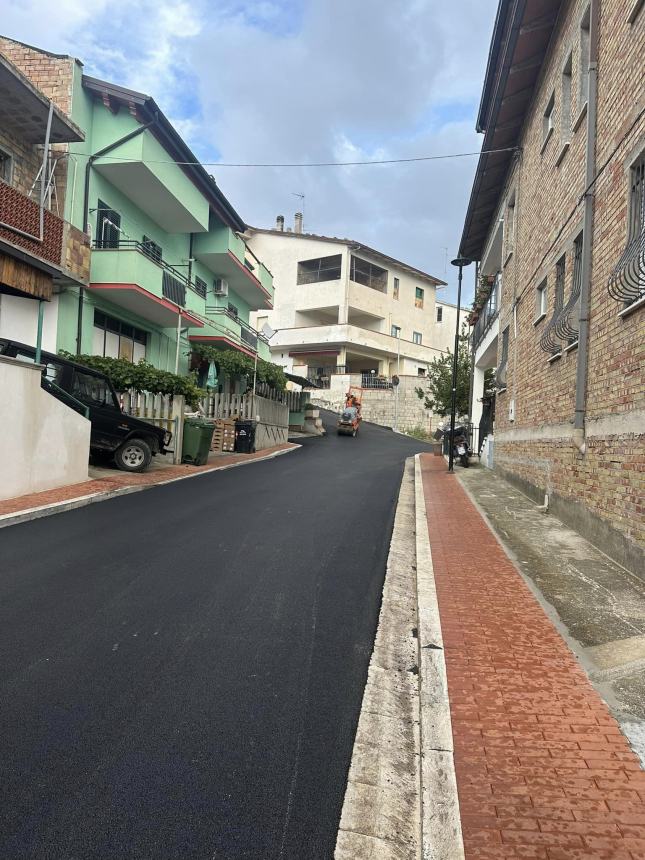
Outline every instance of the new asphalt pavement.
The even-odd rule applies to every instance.
[[[5,860],[210,860],[248,858],[255,860],[325,860],[332,857],[363,690],[376,627],[395,505],[405,458],[428,446],[366,423],[357,438],[335,436],[305,440],[300,450],[270,461],[201,476],[0,530],[0,859]]]

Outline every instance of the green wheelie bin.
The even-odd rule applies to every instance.
[[[214,427],[213,422],[198,418],[187,418],[184,422],[184,432],[182,450],[182,463],[199,466],[207,464]]]

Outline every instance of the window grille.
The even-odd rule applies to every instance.
[[[608,291],[612,297],[628,306],[645,296],[645,153],[643,153],[630,171],[630,190],[628,232],[627,244],[609,278]]]
[[[563,255],[556,264],[554,296],[554,308],[553,315],[550,320],[545,329],[540,340],[540,347],[546,352],[552,355],[556,355],[560,353],[562,349],[561,343],[556,338],[555,328],[561,314],[564,302],[564,288],[566,268],[566,259]]]
[[[561,312],[555,326],[556,336],[570,344],[576,342],[578,338],[578,327],[579,303],[581,288],[582,262],[583,235],[581,232],[574,242],[572,285],[570,297]]]

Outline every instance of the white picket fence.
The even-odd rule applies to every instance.
[[[128,414],[153,424],[171,432],[173,437],[170,446],[173,456],[173,463],[180,464],[183,444],[183,425],[185,406],[185,398],[181,395],[167,395],[129,390],[118,394],[123,411]]]
[[[225,419],[232,418],[251,419],[255,417],[253,407],[252,396],[248,395],[232,394],[218,394],[210,393],[200,401],[200,406],[206,417],[216,419]]]

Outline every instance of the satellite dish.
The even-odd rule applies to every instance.
[[[276,330],[275,330],[267,323],[265,323],[261,330],[261,334],[268,340],[276,334]]]

